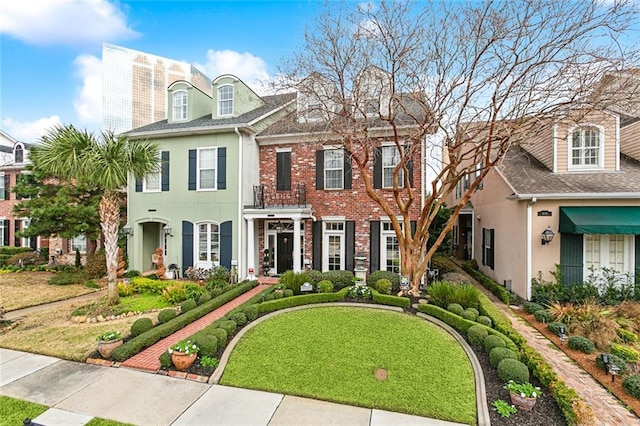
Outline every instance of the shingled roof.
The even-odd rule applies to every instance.
[[[523,195],[537,195],[542,196],[552,194],[611,194],[634,193],[640,196],[640,162],[634,160],[623,155],[620,156],[620,172],[554,173],[522,148],[514,147],[508,151],[498,169],[515,191],[514,196]]]
[[[125,132],[130,136],[134,136],[151,132],[156,133],[161,133],[165,131],[184,129],[202,129],[218,127],[234,127],[244,125],[250,125],[252,122],[266,114],[283,106],[295,99],[296,93],[287,93],[283,94],[266,96],[260,98],[266,103],[260,107],[241,115],[235,117],[213,118],[211,114],[186,122],[179,122],[169,123],[166,119]]]

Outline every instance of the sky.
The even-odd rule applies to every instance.
[[[278,64],[301,48],[306,26],[310,24],[323,4],[316,0],[254,1],[70,0],[11,0],[0,2],[0,129],[20,141],[33,143],[55,125],[68,124],[93,131],[101,128],[101,56],[103,43],[109,43],[167,58],[191,63],[212,79],[227,72],[235,75],[257,90],[258,81],[274,78],[278,73]]]

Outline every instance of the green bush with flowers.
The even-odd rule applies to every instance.
[[[197,354],[199,350],[199,348],[195,343],[190,340],[184,340],[172,345],[169,349],[169,353],[178,352],[188,355]]]
[[[118,331],[109,331],[99,335],[97,338],[98,341],[113,341],[118,340],[122,338],[121,333]]]
[[[372,295],[370,290],[368,286],[360,285],[357,285],[349,287],[348,294],[347,294],[349,298],[354,298],[352,299],[361,298],[368,300],[372,298]]]
[[[515,393],[523,397],[530,398],[537,398],[542,395],[542,393],[539,387],[534,387],[530,382],[518,383],[512,380],[508,380],[510,381],[503,387],[510,392]]]

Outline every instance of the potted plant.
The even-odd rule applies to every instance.
[[[109,331],[101,334],[97,337],[98,343],[98,350],[101,356],[106,359],[110,359],[112,351],[123,343],[122,337],[120,332],[116,331]]]
[[[510,392],[511,403],[524,411],[530,411],[536,403],[537,399],[542,393],[539,387],[534,387],[531,383],[527,382],[520,384],[511,380],[503,387]]]
[[[171,359],[173,364],[177,370],[183,371],[189,368],[195,361],[199,348],[196,344],[189,340],[183,340],[173,345],[169,348],[169,352],[171,355]]]
[[[274,287],[274,291],[278,293],[283,294],[284,291],[287,287],[283,284],[276,284]]]

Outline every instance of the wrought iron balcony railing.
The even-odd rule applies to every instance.
[[[297,184],[295,187],[289,190],[278,190],[273,186],[262,185],[254,186],[254,208],[281,207],[292,207],[290,206],[302,207],[306,206],[306,188],[305,184]]]

